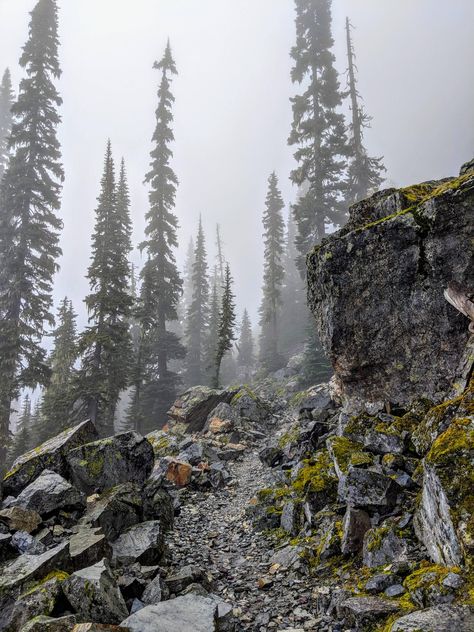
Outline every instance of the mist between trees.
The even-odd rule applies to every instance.
[[[364,129],[370,124],[359,94],[351,22],[346,22],[347,86],[345,90],[335,68],[330,0],[295,0],[295,44],[290,53],[294,67],[289,78],[298,92],[292,100],[293,122],[290,130],[281,130],[294,150],[295,166],[291,174],[271,172],[261,210],[264,256],[262,292],[258,323],[250,323],[251,306],[237,314],[233,278],[240,270],[230,268],[220,227],[213,235],[205,235],[201,218],[196,218],[195,235],[189,245],[178,244],[179,221],[174,208],[179,179],[173,168],[174,137],[173,132],[174,84],[179,78],[170,41],[155,66],[157,81],[155,128],[149,149],[151,162],[144,178],[149,195],[145,232],[139,247],[145,261],[140,270],[131,264],[131,205],[126,158],[114,156],[113,139],[104,139],[105,155],[102,174],[97,174],[98,195],[87,278],[90,292],[84,299],[90,321],[83,331],[77,331],[75,308],[66,296],[53,314],[53,281],[58,268],[61,193],[64,177],[58,132],[62,101],[56,85],[61,74],[56,0],[39,0],[31,14],[28,38],[19,61],[24,75],[16,95],[7,68],[0,87],[0,461],[1,465],[80,419],[91,418],[103,436],[133,427],[143,433],[165,424],[166,412],[181,390],[197,384],[216,388],[236,382],[245,382],[283,371],[289,362],[300,362],[303,384],[321,383],[332,373],[317,339],[306,302],[305,255],[331,231],[345,223],[349,206],[381,187],[385,170],[381,158],[369,156],[364,144]],[[289,176],[299,191],[297,202],[288,209],[278,183]],[[178,270],[176,252],[187,247],[184,270]],[[350,103],[350,121],[340,111],[345,99]],[[217,257],[209,260],[208,245],[214,241]],[[52,352],[45,352],[45,337],[52,336]]]

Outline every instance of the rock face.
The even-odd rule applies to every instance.
[[[143,483],[148,477],[153,469],[154,461],[153,449],[150,443],[136,432],[126,432],[109,438],[82,445],[69,453],[67,459],[73,482],[77,488],[88,494],[108,489],[125,482],[132,481]]]
[[[168,414],[171,419],[176,422],[186,424],[189,432],[194,432],[201,431],[204,427],[206,423],[208,415],[222,402],[229,403],[236,392],[227,390],[214,390],[207,387],[197,386],[186,391],[174,404]]]
[[[19,457],[14,463],[11,469],[6,475],[3,482],[4,495],[11,495],[15,496],[34,480],[46,469],[48,469],[67,477],[67,469],[66,456],[71,450],[83,444],[95,440],[98,435],[94,426],[90,421],[86,421],[65,431],[33,450]]]
[[[329,237],[308,256],[308,284],[310,305],[315,317],[318,333],[335,369],[337,388],[348,408],[358,411],[368,404],[391,402],[404,406],[420,396],[437,402],[446,394],[455,378],[468,337],[468,320],[445,301],[443,291],[453,279],[469,288],[474,288],[473,242],[474,172],[467,170],[460,178],[437,182],[429,182],[398,191],[392,190],[381,192],[351,208],[349,223],[340,231]]]

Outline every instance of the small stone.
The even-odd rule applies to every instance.
[[[31,555],[40,555],[46,552],[46,546],[40,542],[35,538],[28,533],[23,531],[18,531],[14,533],[11,539],[11,544],[20,554],[27,553]]]
[[[273,579],[266,577],[262,577],[257,582],[259,590],[267,590],[272,587],[274,583]]]
[[[447,576],[443,579],[442,584],[446,587],[455,590],[459,589],[464,583],[464,581],[460,575],[456,573],[449,572]]]
[[[398,597],[402,595],[406,592],[405,588],[400,584],[394,584],[396,585],[389,586],[384,592],[385,596],[392,598]]]
[[[165,583],[171,594],[172,593],[177,594],[184,590],[187,586],[200,580],[203,578],[203,572],[199,567],[192,565],[187,565],[175,573],[165,578]]]
[[[371,577],[368,581],[365,586],[365,590],[370,593],[379,593],[383,591],[387,588],[393,583],[394,577],[392,574],[378,574]]]
[[[25,509],[18,507],[12,507],[0,511],[0,521],[7,525],[10,531],[24,531],[28,533],[35,531],[42,521],[41,517],[36,511]]]

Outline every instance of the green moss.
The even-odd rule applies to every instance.
[[[31,594],[42,588],[47,582],[54,580],[61,582],[65,581],[70,575],[64,571],[54,570],[42,579],[40,581],[36,582],[26,591],[21,595],[23,597]]]
[[[371,552],[377,551],[381,548],[383,541],[387,535],[391,532],[392,528],[392,524],[387,524],[380,527],[372,529],[367,533],[367,550]]]
[[[301,497],[310,492],[322,492],[333,486],[336,480],[333,471],[333,467],[331,458],[327,450],[321,450],[311,459],[303,461],[304,465],[299,472],[291,487],[296,494]]]
[[[296,424],[281,436],[278,442],[278,446],[283,449],[289,445],[297,442],[300,435],[300,431],[298,425]]]
[[[363,450],[363,446],[359,443],[355,442],[344,436],[340,437],[333,437],[328,440],[328,448],[343,473],[347,473],[349,466],[368,465],[372,464],[373,460],[372,456]]]
[[[422,563],[421,567],[406,578],[403,583],[404,587],[410,592],[412,593],[418,590],[425,590],[433,586],[437,586],[441,587],[443,581],[450,572],[459,573],[462,571],[457,567],[451,567],[451,568],[439,565]]]
[[[428,463],[440,465],[449,465],[453,460],[463,456],[470,452],[474,451],[474,422],[467,418],[462,419],[455,419],[447,430],[438,437],[434,442],[426,458]]]

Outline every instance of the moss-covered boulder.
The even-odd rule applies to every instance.
[[[69,452],[67,456],[67,461],[72,481],[76,487],[87,494],[99,492],[129,481],[133,481],[140,484],[148,478],[154,466],[154,456],[153,449],[150,443],[138,433],[133,431],[116,435],[112,437],[85,444]]]
[[[28,510],[35,511],[42,516],[57,512],[62,509],[81,509],[85,507],[85,497],[65,479],[58,474],[49,470],[44,470],[39,477],[27,486],[20,494],[15,501],[15,506]]]
[[[387,632],[471,632],[474,628],[474,608],[467,606],[461,606],[441,605],[430,608],[405,615],[397,619],[387,628]]]
[[[14,463],[12,467],[5,476],[3,483],[4,495],[16,496],[29,484],[33,481],[46,469],[51,470],[67,478],[68,470],[66,458],[69,452],[80,445],[93,441],[98,437],[96,429],[90,420],[84,422],[63,432],[34,449],[20,456]]]
[[[310,306],[315,316],[318,334],[334,366],[338,390],[347,406],[359,411],[369,405],[380,407],[389,402],[407,406],[416,398],[424,397],[440,402],[448,392],[461,360],[468,337],[468,321],[444,300],[443,291],[453,279],[468,287],[474,287],[474,268],[472,264],[474,173],[468,172],[460,177],[438,182],[429,182],[397,191],[381,192],[351,208],[349,223],[341,230],[325,239],[308,257],[308,289]]]
[[[436,563],[451,566],[459,565],[468,560],[474,550],[474,417],[465,417],[453,421],[447,430],[440,435],[434,442],[424,461],[423,485],[421,501],[416,516],[415,524],[418,536],[426,547],[432,560]]]
[[[113,541],[127,528],[139,522],[141,516],[143,503],[140,486],[132,482],[128,482],[114,487],[90,499],[83,521],[85,524],[89,524],[95,527],[100,527],[109,541]]]

